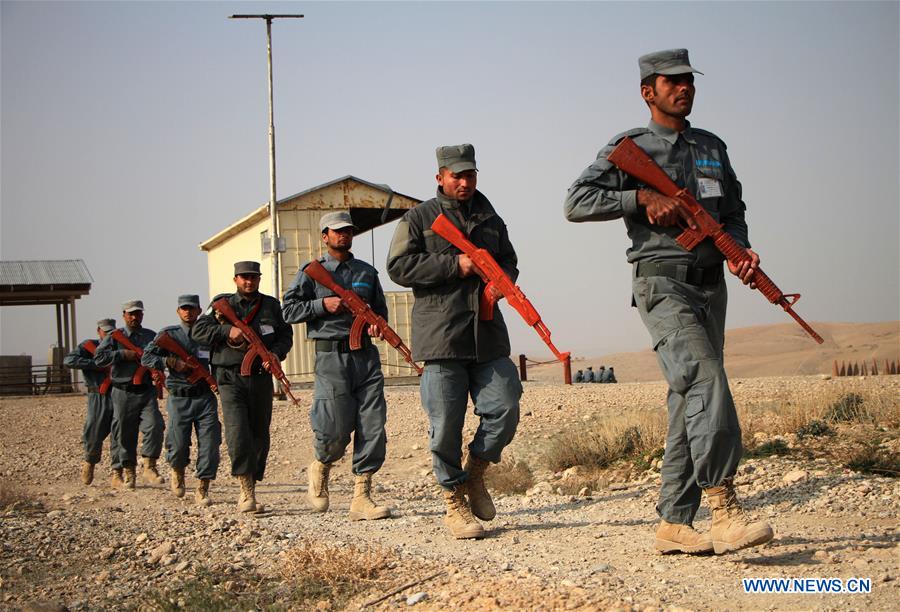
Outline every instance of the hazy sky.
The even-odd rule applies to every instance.
[[[480,165],[479,186],[506,221],[520,260],[520,285],[541,312],[559,349],[590,356],[648,347],[648,336],[630,303],[630,268],[625,262],[626,236],[623,222],[570,224],[561,210],[567,188],[614,134],[648,123],[648,111],[639,96],[637,56],[650,51],[685,46],[699,71],[692,123],[722,136],[744,190],[751,241],[765,269],[782,290],[804,294],[796,310],[809,321],[880,321],[900,318],[900,157],[900,63],[898,2],[664,2],[461,2],[265,3],[0,2],[2,26],[2,172],[0,254],[3,260],[84,258],[95,281],[90,295],[77,302],[79,336],[88,337],[100,316],[120,316],[122,300],[144,298],[146,326],[155,329],[175,321],[175,296],[192,291],[207,299],[206,260],[198,244],[268,200],[267,98],[264,22],[227,20],[230,13],[305,13],[305,19],[276,22],[273,28],[279,198],[350,173],[424,200],[433,196],[436,145],[472,142]],[[56,337],[53,307],[0,308],[0,353],[31,353],[40,364]],[[728,326],[737,327],[791,321],[759,294],[732,283]],[[514,352],[548,354],[536,334],[508,310]],[[383,269],[393,225],[375,230],[375,261],[386,289],[395,289]],[[372,250],[368,234],[357,239],[356,253],[368,261]]]

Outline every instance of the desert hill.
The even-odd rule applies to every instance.
[[[831,374],[834,360],[861,363],[865,361],[871,370],[873,358],[881,372],[885,360],[900,360],[900,320],[875,323],[834,323],[812,322],[812,326],[826,341],[819,346],[796,325],[791,323],[730,329],[726,331],[726,369],[730,378],[824,374]],[[617,353],[594,357],[573,356],[572,365],[573,373],[590,365],[596,370],[600,364],[614,366],[617,378],[621,382],[642,382],[662,379],[654,352],[648,349],[640,352]],[[528,368],[529,379],[541,381],[555,381],[562,378],[558,363]]]

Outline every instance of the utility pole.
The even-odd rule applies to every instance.
[[[270,239],[272,263],[273,287],[274,298],[281,300],[280,276],[280,253],[286,250],[280,237],[276,207],[276,176],[275,153],[274,115],[273,100],[273,73],[271,28],[273,19],[292,18],[299,19],[305,16],[298,14],[236,14],[229,17],[233,19],[262,19],[266,22],[268,69],[269,135],[270,194],[269,206],[270,220]]]

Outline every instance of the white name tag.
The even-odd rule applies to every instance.
[[[197,352],[199,358],[204,359],[209,359],[210,355],[210,350],[200,349]]]
[[[722,197],[723,195],[721,184],[717,179],[703,177],[698,178],[699,188],[699,194],[701,199],[706,198]]]
[[[261,324],[263,325],[260,325],[260,331],[262,335],[266,335],[273,334],[274,330],[273,326],[265,324]]]

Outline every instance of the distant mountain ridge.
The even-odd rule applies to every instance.
[[[796,325],[792,323],[748,327],[726,330],[725,366],[730,378],[824,374],[831,374],[833,362],[866,362],[871,371],[874,358],[881,373],[885,360],[900,360],[900,320],[875,323],[810,323],[825,340],[824,344],[818,345]],[[612,354],[592,358],[574,357],[572,366],[573,372],[591,365],[596,370],[601,364],[614,366],[619,382],[638,382],[662,380],[654,352],[648,349],[644,351]],[[559,366],[553,364],[528,368],[529,378],[533,380],[554,381],[561,379]]]

